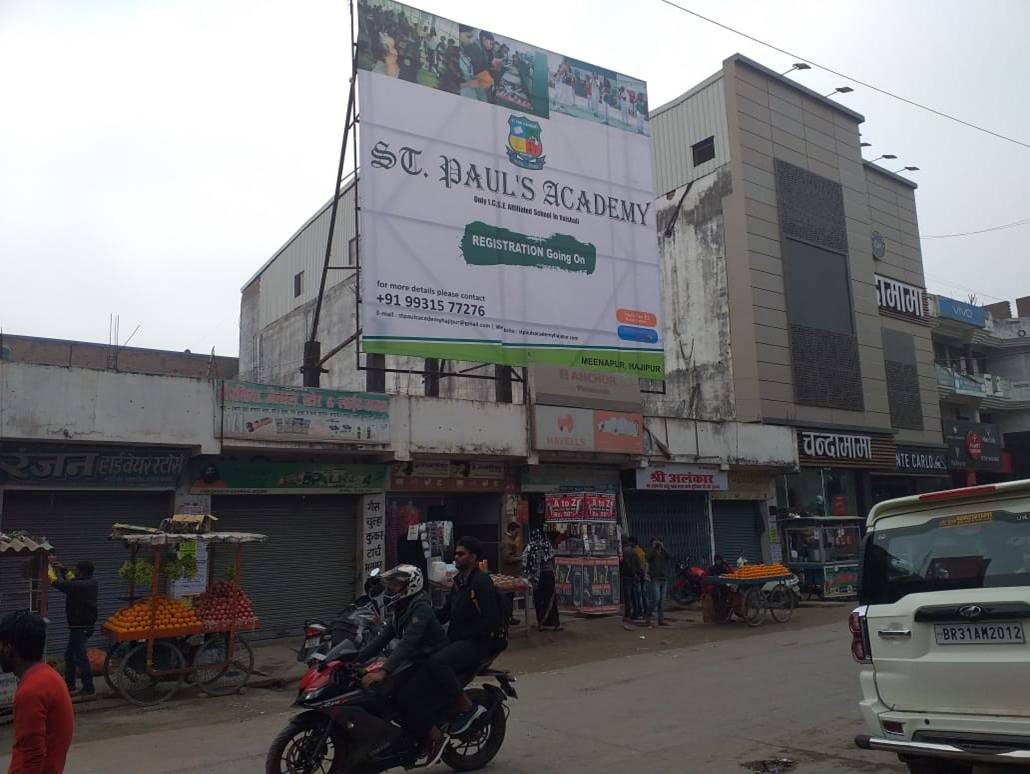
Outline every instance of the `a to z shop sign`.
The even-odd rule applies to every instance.
[[[359,87],[361,119],[359,200],[363,346],[366,351],[522,366],[534,362],[663,379],[664,365],[652,152],[644,82],[484,30],[472,29],[389,0],[359,0]],[[453,48],[438,48],[439,40],[454,41]]]

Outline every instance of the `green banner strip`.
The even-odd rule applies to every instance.
[[[664,379],[664,352],[652,350],[605,348],[587,348],[571,346],[518,346],[495,343],[445,341],[439,340],[403,340],[365,337],[362,341],[362,349],[370,353],[437,358],[472,362],[495,363],[512,366],[525,366],[532,362],[545,363],[600,371],[632,374],[641,378]]]

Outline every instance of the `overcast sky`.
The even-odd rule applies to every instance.
[[[5,332],[107,342],[109,314],[120,314],[123,340],[140,324],[133,345],[236,354],[240,286],[332,193],[349,73],[346,0],[138,0],[0,0],[0,324]],[[1025,56],[1030,4],[1027,0],[871,0],[855,1],[682,0],[682,4],[835,69],[1030,143],[1030,57]],[[521,0],[517,3],[462,0],[421,0],[419,7],[648,80],[651,107],[661,105],[720,68],[723,58],[738,51],[782,72],[794,60],[652,0]],[[896,166],[917,165],[919,218],[923,235],[959,233],[1030,218],[1030,149],[986,136],[852,84],[856,90],[840,100],[866,116],[867,158],[893,152]],[[1030,225],[981,235],[922,243],[929,290],[964,299],[975,291],[983,304],[1030,294],[1030,231]],[[800,83],[827,92],[849,82],[816,69],[794,75]]]

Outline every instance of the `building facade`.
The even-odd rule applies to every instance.
[[[1030,476],[1030,297],[1017,298],[1015,316],[1008,301],[984,307],[939,295],[931,297],[929,306],[934,315],[933,334],[937,388],[939,392],[949,471],[956,484],[984,483]]]
[[[930,320],[923,306],[925,288],[913,183],[861,159],[860,131],[864,117],[740,55],[728,58],[718,73],[653,113],[659,207],[659,233],[665,257],[665,318],[687,344],[669,357],[669,384],[681,384],[702,415],[793,427],[797,434],[799,469],[778,478],[777,506],[782,512],[819,516],[864,516],[873,503],[887,497],[940,488],[946,474],[925,462],[944,453],[934,371]]]

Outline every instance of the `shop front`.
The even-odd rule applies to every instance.
[[[365,553],[358,548],[359,514],[365,514],[367,498],[381,497],[387,482],[385,465],[319,461],[242,461],[235,459],[208,458],[194,462],[190,493],[194,508],[207,509],[218,518],[218,530],[254,532],[267,535],[269,540],[250,548],[243,583],[249,590],[254,610],[262,624],[259,634],[264,637],[284,636],[299,630],[304,618],[333,616],[354,599],[357,577],[365,562]],[[227,557],[224,562],[216,558],[212,577],[221,577],[230,571]]]
[[[763,563],[770,558],[769,542],[766,537],[769,518],[769,504],[774,492],[774,472],[764,469],[740,469],[728,471],[728,489],[712,491],[711,496],[715,552],[731,562],[741,558],[751,563]]]
[[[677,463],[652,463],[648,467],[637,469],[627,476],[633,486],[625,491],[627,518],[630,533],[646,548],[654,538],[662,538],[668,553],[676,559],[691,564],[708,566],[716,550],[711,493],[728,490],[728,474],[717,467]],[[724,538],[736,530],[731,525],[732,517],[727,517]]]
[[[431,540],[430,552],[451,561],[448,549],[462,535],[471,535],[483,542],[485,560],[493,573],[500,569],[502,535],[509,522],[520,518],[517,506],[517,478],[515,470],[500,462],[477,462],[466,460],[418,460],[390,465],[386,509],[385,551],[387,567],[404,562],[426,567],[424,538]],[[428,532],[418,529],[421,524],[432,525]]]
[[[993,483],[1006,480],[1011,472],[1011,461],[1002,450],[1002,435],[994,424],[946,419],[943,423],[944,442],[947,448],[948,466],[954,486],[970,486],[980,483]]]
[[[864,517],[873,503],[871,485],[872,474],[894,475],[896,468],[896,447],[892,436],[816,430],[798,430],[800,471],[776,478],[776,504],[780,518],[795,517]]]
[[[895,462],[895,471],[890,473],[875,471],[871,474],[871,499],[874,504],[890,499],[926,493],[950,488],[951,484],[947,460],[947,449],[941,447],[903,446],[899,445],[896,449]]]
[[[0,530],[6,533],[21,531],[45,537],[53,547],[54,558],[71,567],[81,560],[93,561],[99,586],[98,611],[102,620],[121,606],[119,598],[126,590],[117,572],[125,559],[121,546],[109,538],[113,522],[126,522],[155,527],[172,512],[174,492],[187,468],[188,455],[184,450],[165,447],[149,447],[0,443]],[[49,617],[48,652],[62,653],[68,635],[63,595],[51,590],[48,602]],[[26,605],[17,595],[0,594],[0,616]],[[7,576],[11,567],[0,568],[0,589],[14,588],[19,579]]]

